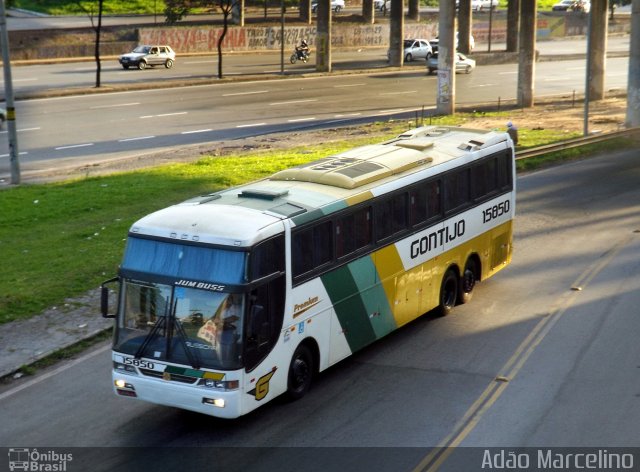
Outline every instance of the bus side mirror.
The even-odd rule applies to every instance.
[[[109,298],[110,290],[107,285],[112,283],[118,281],[118,277],[115,277],[106,281],[102,283],[101,288],[101,309],[102,317],[107,318],[115,318],[115,314],[109,314]]]

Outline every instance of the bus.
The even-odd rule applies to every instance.
[[[444,315],[471,299],[476,284],[503,269],[511,261],[515,204],[514,146],[507,133],[441,126],[420,126],[381,143],[362,146],[293,168],[284,169],[264,179],[187,200],[144,217],[131,226],[117,277],[102,283],[102,316],[114,318],[112,386],[117,395],[226,418],[237,418],[284,394],[293,401],[306,394],[315,375],[429,311]]]

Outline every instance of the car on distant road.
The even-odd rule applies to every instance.
[[[416,59],[428,59],[433,53],[432,48],[428,40],[424,39],[405,39],[403,43],[403,53],[405,62],[410,62]]]
[[[552,6],[552,11],[572,11],[589,13],[590,9],[590,2],[583,0],[562,0]]]
[[[164,65],[168,70],[174,65],[176,54],[169,45],[139,45],[132,52],[119,56],[119,62],[125,70],[132,66],[142,70],[149,66]]]
[[[345,9],[345,1],[343,0],[331,0],[331,8],[335,13],[339,13],[344,7]],[[312,11],[314,13],[316,13],[318,5],[318,1],[314,0],[311,5]]]
[[[476,66],[476,61],[470,58],[463,54],[458,52],[455,57],[455,73],[464,73],[469,74]],[[438,54],[435,54],[426,60],[426,66],[429,74],[433,74],[438,68]]]
[[[499,5],[499,0],[471,0],[471,9],[474,11],[479,12],[491,9],[496,10]]]
[[[432,48],[432,53],[435,54],[437,53],[439,44],[439,38],[435,38],[435,39],[428,40]],[[469,37],[469,45],[470,51],[473,51],[475,47],[475,40],[472,34]],[[458,48],[458,32],[456,32],[455,41],[455,45],[456,51]]]

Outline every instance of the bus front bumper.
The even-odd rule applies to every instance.
[[[237,418],[242,414],[240,401],[241,389],[230,391],[224,391],[198,386],[181,384],[137,375],[129,375],[115,369],[112,373],[114,393],[119,396],[135,398],[152,403],[184,409],[212,416],[223,418]]]

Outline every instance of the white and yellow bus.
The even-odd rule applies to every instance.
[[[115,317],[113,352],[113,377],[115,394],[231,419],[247,413],[284,393],[294,400],[306,394],[314,375],[432,309],[444,315],[471,298],[475,284],[505,267],[511,261],[515,199],[514,145],[506,133],[447,127],[418,127],[386,142],[357,148],[294,168],[283,170],[265,179],[185,201],[142,218],[131,227],[118,277],[103,284],[103,316]],[[116,315],[109,315],[109,284],[119,282]]]

